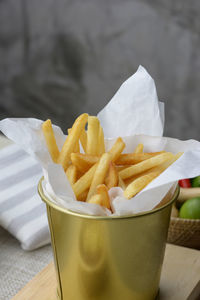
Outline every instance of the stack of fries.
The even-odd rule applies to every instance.
[[[122,188],[124,192],[124,196],[128,199],[132,198],[158,176],[168,167],[182,155],[182,152],[175,155],[170,152],[160,151],[162,152],[146,153],[143,152],[144,145],[139,143],[132,153],[122,154],[126,145],[121,137],[117,138],[114,144],[109,151],[105,152],[104,135],[103,130],[97,117],[84,113],[77,118],[73,124],[72,128],[68,129],[68,135],[61,151],[59,151],[55,138],[51,122],[50,120],[45,121],[42,126],[43,132],[49,152],[54,162],[62,165],[68,179],[72,187],[77,200],[101,205],[111,210],[110,201],[108,192],[110,188],[118,186]],[[81,145],[84,153],[80,153],[80,143]],[[87,124],[87,130],[85,129]]]

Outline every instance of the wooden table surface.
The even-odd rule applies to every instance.
[[[200,251],[172,245],[168,244],[166,250],[162,272],[161,278],[159,300],[197,300],[200,295]],[[56,300],[56,281],[54,267],[53,263],[51,263],[45,268],[28,283],[12,300]]]

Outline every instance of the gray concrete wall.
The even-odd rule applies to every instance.
[[[200,109],[200,0],[187,1],[177,0],[102,0],[11,0],[0,0],[0,104],[1,118],[6,116],[35,117],[45,119],[49,117],[64,129],[71,125],[74,118],[83,111],[95,114],[105,105],[125,79],[135,72],[139,64],[143,65],[155,79],[159,97],[166,104],[166,120],[165,135],[184,139],[193,138],[200,140],[199,107]]]

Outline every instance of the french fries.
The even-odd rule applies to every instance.
[[[134,153],[137,153],[135,154],[139,153],[143,153],[143,151],[144,145],[142,144],[138,144],[134,151]]]
[[[105,179],[109,166],[109,165],[111,161],[111,154],[107,153],[104,153],[101,157],[97,165],[97,167],[94,174],[89,191],[87,197],[86,201],[88,201],[93,194],[95,194],[96,189],[98,185],[103,183]]]
[[[53,130],[51,120],[47,119],[42,125],[42,129],[46,142],[47,147],[53,161],[56,163],[58,159],[59,155],[59,151],[58,147],[56,143],[56,141]]]
[[[89,189],[86,190],[77,197],[77,200],[80,201],[85,202],[85,200],[86,200]]]
[[[136,164],[143,161],[147,159],[155,156],[162,153],[165,153],[165,151],[160,151],[162,152],[148,153],[135,153],[121,154],[116,161],[116,164],[119,165],[131,165]]]
[[[80,136],[80,141],[83,149],[86,154],[87,140],[87,135],[85,130],[83,130]]]
[[[58,163],[59,163],[63,166],[64,170],[66,170],[70,161],[70,156],[73,150],[79,139],[83,129],[84,129],[88,119],[88,114],[82,114],[76,119],[66,140],[62,148],[58,158]]]
[[[66,172],[66,174],[71,185],[72,185],[76,182],[77,178],[77,170],[76,166],[72,164],[72,165],[69,166]]]
[[[84,173],[85,172],[89,170],[89,168],[99,161],[100,156],[95,156],[86,154],[78,153],[72,153],[71,155],[71,159],[72,163],[76,166],[78,170]]]
[[[112,148],[107,152],[111,154],[112,160],[114,162],[118,159],[122,151],[123,151],[125,147],[125,143],[123,141],[121,137],[118,137],[116,141],[112,147]]]
[[[96,194],[92,196],[88,201],[88,203],[96,204],[101,205],[103,205],[102,200],[102,196],[98,194]]]
[[[57,146],[50,119],[46,121],[42,124],[42,129],[47,146],[53,161],[62,165],[68,179],[72,187],[77,200],[100,205],[111,210],[109,195],[108,191],[113,187],[120,186],[123,190],[123,194],[128,200],[133,197],[164,171],[182,155],[182,153],[173,154],[169,152],[163,151],[151,153],[147,153],[143,152],[144,148],[144,144],[138,144],[133,153],[122,154],[125,144],[121,137],[117,138],[110,150],[106,151],[105,147],[103,130],[97,117],[89,116],[86,114],[81,114],[75,121],[72,128],[68,129],[68,136],[60,152]],[[85,129],[88,122],[87,131]],[[80,143],[82,147],[80,150]]]
[[[92,182],[93,177],[97,167],[97,164],[96,164],[93,166],[78,180],[77,181],[72,187],[77,198],[78,197],[83,193],[83,192],[89,188]]]
[[[135,180],[132,181],[126,188],[124,192],[124,196],[128,199],[132,198],[134,196],[150,183],[150,182],[160,174],[160,172],[151,172],[151,173],[144,175],[140,177]]]
[[[117,186],[119,178],[118,177],[117,169],[116,168],[113,162],[111,162],[109,168],[108,173],[105,179],[105,183],[108,189],[112,188],[113,187]]]
[[[99,130],[98,141],[98,154],[100,155],[104,153],[105,153],[105,149],[104,136],[103,130],[101,126],[99,126]]]
[[[108,188],[103,184],[99,185],[98,184],[96,191],[97,189],[97,194],[94,194],[88,201],[88,203],[98,204],[107,208],[110,209],[110,201],[108,192]]]
[[[125,190],[126,186],[124,182],[121,178],[119,174],[118,175],[118,184],[120,188],[121,186],[122,190]]]
[[[110,201],[108,191],[108,187],[106,185],[102,184],[100,185],[98,185],[96,191],[97,189],[97,195],[100,195],[101,197],[102,205],[107,208],[110,209]]]
[[[160,165],[168,160],[169,160],[173,158],[173,154],[171,153],[163,153],[158,155],[141,162],[123,170],[119,172],[120,175],[122,179],[125,179],[143,172],[152,168],[156,166]]]
[[[87,140],[86,153],[92,155],[97,155],[99,151],[98,152],[99,138],[99,121],[97,117],[89,116],[88,119],[88,125],[87,136]]]
[[[78,140],[74,147],[74,152],[76,153],[80,153],[80,151],[79,140]],[[68,129],[68,136],[71,131],[71,129],[72,128]]]

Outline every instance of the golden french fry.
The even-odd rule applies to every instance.
[[[86,172],[90,167],[99,161],[100,157],[101,156],[93,155],[78,153],[71,153],[71,160],[72,162],[77,168],[79,170],[82,172]],[[112,147],[108,153],[110,153],[112,157],[112,161],[114,161],[120,154],[122,152],[125,145],[121,138],[119,138]]]
[[[80,139],[82,147],[85,153],[86,153],[87,141],[87,134],[85,130],[83,130],[80,136]]]
[[[143,189],[145,187],[155,178],[161,173],[159,172],[152,172],[150,173],[137,178],[133,182],[128,185],[124,191],[124,196],[128,199],[130,199]]]
[[[75,165],[72,164],[67,168],[66,173],[67,177],[71,185],[72,185],[76,182],[77,178],[77,169]]]
[[[159,166],[156,167],[152,168],[143,172],[132,176],[126,179],[124,179],[124,182],[126,187],[132,182],[140,177],[148,174],[155,171],[156,173],[157,171],[161,173],[162,172],[159,168]]]
[[[77,200],[80,201],[85,202],[86,200],[89,189],[86,190],[77,197]]]
[[[120,136],[116,141],[112,147],[108,152],[109,153],[110,153],[112,157],[112,161],[115,162],[119,157],[121,153],[124,149],[125,148],[125,144]]]
[[[96,164],[92,166],[84,175],[79,178],[73,186],[73,190],[77,198],[86,190],[90,187],[93,178],[98,164]]]
[[[84,173],[90,169],[90,167],[99,161],[100,156],[94,156],[86,154],[78,153],[72,153],[71,155],[71,159],[72,163],[76,166],[78,170]]]
[[[63,146],[59,156],[58,159],[58,163],[59,163],[63,166],[64,170],[66,169],[70,160],[70,156],[76,144],[80,137],[81,133],[85,127],[88,118],[88,114],[82,114],[76,119],[71,129],[70,133],[67,138]]]
[[[126,187],[126,186],[124,182],[121,178],[119,174],[118,175],[118,183],[119,187],[121,187],[124,191]]]
[[[146,174],[148,174],[148,171],[144,171],[146,172],[143,172],[139,174],[132,176],[126,179],[123,180],[125,181],[123,181],[125,185],[126,188],[131,182],[132,182],[138,178]]]
[[[131,165],[136,164],[150,158],[155,156],[159,154],[165,153],[165,151],[160,151],[162,152],[145,153],[135,153],[121,154],[117,160],[116,159],[115,164],[120,165]]]
[[[152,172],[157,172],[162,173],[166,169],[180,157],[183,153],[181,152],[182,153],[178,153],[175,155],[172,154],[172,159],[169,160],[160,165],[159,165],[148,170],[138,174],[131,177],[128,177],[130,178],[124,180],[125,185],[127,186],[134,180],[135,180],[141,176],[146,175]]]
[[[59,151],[58,147],[56,143],[56,141],[53,130],[51,120],[47,119],[42,125],[42,129],[45,139],[47,147],[53,161],[56,163],[58,159],[59,155]]]
[[[138,144],[134,151],[134,153],[143,153],[143,151],[144,145],[142,144]]]
[[[92,196],[88,201],[88,203],[96,204],[101,205],[102,205],[102,196],[98,194],[96,194]]]
[[[85,172],[81,172],[80,169],[79,171],[77,167],[77,180],[81,178],[79,177],[82,177],[83,176]]]
[[[109,165],[111,161],[111,155],[108,153],[104,153],[101,157],[97,165],[97,167],[93,177],[86,201],[87,201],[91,198],[90,197],[94,195],[96,191],[96,189],[98,185],[103,183],[105,179],[109,166]]]
[[[101,195],[101,205],[109,209],[110,209],[110,200],[108,192],[108,188],[103,184],[101,184],[97,186],[96,191],[97,189],[97,194]]]
[[[108,173],[105,179],[105,183],[108,189],[108,190],[113,187],[117,186],[118,182],[118,173],[115,166],[113,162],[111,162],[109,168]]]
[[[127,168],[131,166],[129,165],[115,165],[115,167],[118,173],[119,172],[122,170],[126,169]]]
[[[104,153],[105,153],[105,149],[104,136],[103,130],[101,126],[99,126],[99,130],[98,143],[98,154],[101,155]]]
[[[79,139],[75,145],[74,149],[72,150],[76,153],[80,153],[80,152]],[[68,136],[71,131],[71,128],[69,128],[68,131]]]
[[[92,155],[97,155],[98,153],[98,146],[99,138],[98,140],[99,134],[99,128],[100,126],[98,118],[93,116],[89,116],[88,119],[87,139],[87,142],[86,153]]]
[[[162,172],[164,171],[179,158],[183,153],[184,152],[180,152],[174,155],[172,153],[172,158],[169,160],[160,165],[156,166],[157,167],[152,168],[152,171],[157,171]]]
[[[120,175],[122,179],[125,179],[133,176],[143,172],[159,165],[173,158],[173,154],[172,153],[166,152],[153,157],[139,163],[125,169],[119,172]]]

